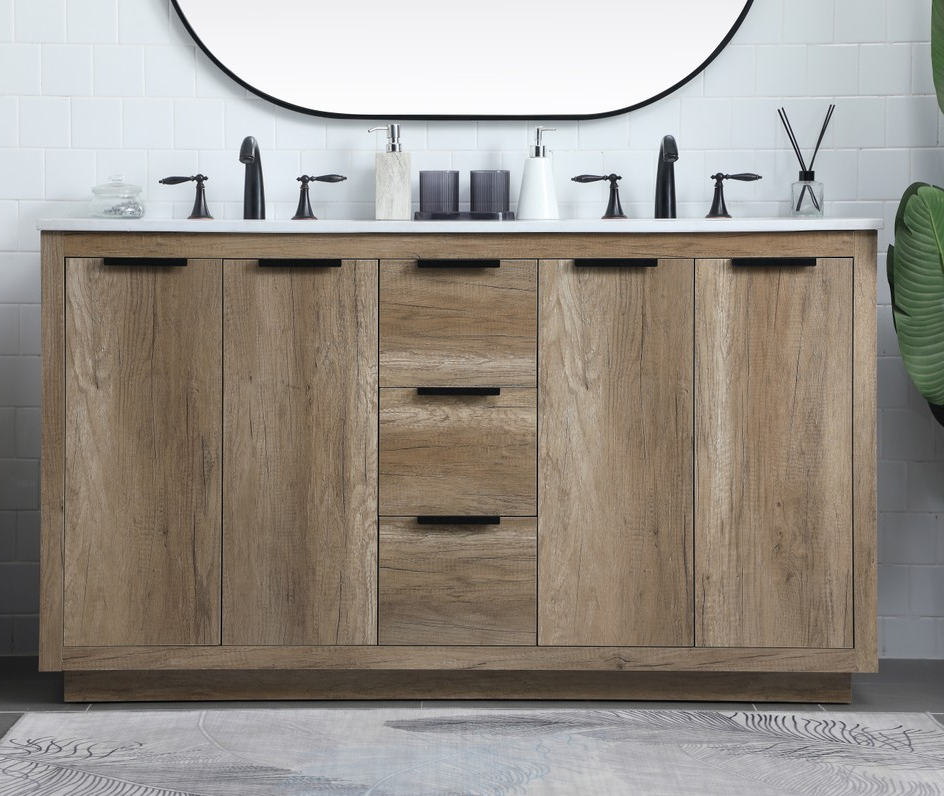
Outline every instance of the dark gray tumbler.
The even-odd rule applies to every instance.
[[[451,170],[419,171],[420,185],[420,211],[430,213],[458,213],[459,203],[459,172]]]
[[[510,176],[508,170],[472,170],[471,175],[471,212],[505,213],[509,212],[509,196]]]

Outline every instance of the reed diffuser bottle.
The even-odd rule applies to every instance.
[[[799,217],[823,217],[823,208],[824,192],[823,183],[815,180],[815,172],[811,170],[800,170],[797,182],[792,183],[792,215]]]
[[[793,148],[800,166],[798,180],[792,184],[790,212],[795,217],[823,217],[824,199],[823,184],[815,180],[815,174],[813,167],[825,134],[835,108],[835,104],[830,104],[813,153],[808,166],[804,159],[791,124],[787,116],[785,108],[778,109],[778,114]]]

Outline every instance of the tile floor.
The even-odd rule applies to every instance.
[[[481,701],[410,701],[388,702],[367,701],[285,702],[216,702],[212,703],[180,702],[154,703],[63,703],[62,698],[62,676],[57,673],[38,673],[36,658],[9,658],[0,658],[0,735],[6,732],[25,711],[71,711],[141,709],[188,709],[240,707],[359,707],[476,707],[555,708],[615,706],[640,709],[797,710],[905,712],[931,713],[944,726],[944,660],[881,660],[878,674],[857,675],[853,676],[853,702],[848,705],[822,705],[755,703],[611,702],[601,703],[574,701],[489,702]]]

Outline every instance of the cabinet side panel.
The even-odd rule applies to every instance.
[[[855,645],[858,671],[878,671],[877,589],[877,564],[876,419],[876,232],[856,233],[855,270],[854,342],[855,346],[853,429],[855,582]]]
[[[692,451],[693,261],[661,260],[657,268],[577,269],[570,260],[540,262],[539,402],[539,643],[543,645],[689,645],[693,644],[692,551]]]
[[[152,267],[106,267],[101,260],[69,259],[66,269],[66,498],[65,527],[65,642],[67,646],[143,644],[218,644],[220,629],[220,507],[221,381],[220,377],[221,277],[219,260],[191,260],[186,268]]]
[[[696,643],[700,646],[795,647],[848,647],[852,646],[852,259],[823,259],[813,267],[734,267],[726,260],[696,262]]]
[[[65,414],[64,397],[64,262],[61,234],[43,232],[41,236],[42,259],[41,284],[42,364],[41,561],[39,669],[43,671],[58,670],[61,666],[63,631],[62,623],[64,488],[64,460],[63,423]]]
[[[224,541],[224,644],[376,644],[378,338],[377,333],[378,274],[376,261],[344,261],[341,268],[259,268],[254,260],[225,262]]]

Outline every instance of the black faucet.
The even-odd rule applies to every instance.
[[[263,176],[260,151],[256,139],[252,136],[247,136],[243,141],[240,149],[239,158],[240,162],[246,165],[244,185],[244,219],[265,219],[265,205]]]
[[[667,135],[663,138],[660,148],[657,171],[655,194],[655,204],[654,217],[658,219],[663,218],[677,218],[674,172],[674,164],[678,159],[678,150],[676,142],[673,136]]]

